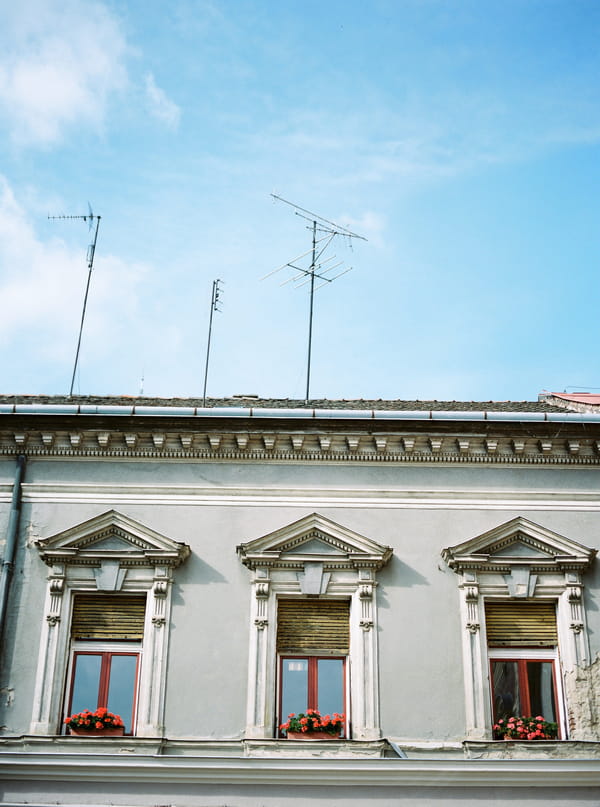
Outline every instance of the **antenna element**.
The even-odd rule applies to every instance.
[[[204,379],[203,398],[203,407],[206,407],[206,395],[208,372],[209,359],[211,342],[213,312],[219,312],[222,310],[218,308],[218,304],[220,301],[220,295],[221,289],[219,284],[224,282],[219,279],[213,280],[210,312],[209,325]]]
[[[325,266],[335,259],[335,255],[322,259],[324,254],[337,235],[344,237],[350,242],[355,238],[366,241],[367,239],[340,225],[290,202],[275,194],[271,194],[272,198],[282,202],[294,208],[295,214],[309,221],[312,226],[308,227],[312,232],[312,248],[264,276],[263,280],[284,268],[290,268],[298,273],[285,280],[281,285],[291,282],[298,288],[305,285],[310,284],[310,294],[306,389],[305,402],[308,403],[310,396],[310,381],[314,299],[314,292],[327,283],[331,283],[342,275],[350,271],[352,267],[344,268],[335,275],[327,277],[326,274],[344,265],[344,261],[339,261],[327,267]],[[310,254],[310,264],[307,269],[296,263]],[[322,281],[315,289],[315,279]]]
[[[72,397],[80,349],[89,291],[99,227],[101,216],[93,214],[91,206],[88,201],[88,215],[74,215],[48,216],[48,219],[54,220],[59,219],[78,219],[88,223],[88,230],[91,230],[95,219],[96,225],[92,243],[88,246],[87,256],[88,274],[84,298],[76,352],[69,394],[68,398]]]

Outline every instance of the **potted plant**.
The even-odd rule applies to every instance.
[[[337,713],[330,715],[321,716],[317,710],[307,709],[306,713],[290,714],[286,723],[280,724],[280,729],[286,732],[287,739],[306,740],[331,740],[339,737],[344,727],[346,717]]]
[[[93,712],[86,710],[66,717],[64,721],[68,728],[71,735],[80,736],[122,736],[124,733],[124,724],[121,717],[110,712],[105,707],[100,707]]]
[[[555,722],[546,721],[543,716],[532,717],[520,716],[511,716],[507,720],[501,719],[496,722],[493,727],[494,735],[494,739],[529,741],[536,740],[549,740],[556,739],[558,735],[558,724]]]

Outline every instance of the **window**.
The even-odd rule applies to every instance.
[[[352,739],[375,740],[380,738],[376,573],[391,558],[392,550],[318,514],[314,513],[238,547],[239,558],[252,571],[246,738],[271,738],[278,735],[278,727],[290,713],[317,707],[321,713],[340,712],[352,720]],[[348,721],[346,736],[350,734]]]
[[[513,716],[532,716],[541,715],[547,720],[560,723],[557,694],[556,674],[557,646],[556,607],[554,601],[530,601],[490,600],[485,602],[485,614],[490,666],[490,680],[493,722]]]
[[[350,604],[348,600],[304,599],[283,599],[278,601],[277,648],[280,655],[278,719],[277,724],[281,724],[290,713],[304,712],[310,708],[317,710],[322,714],[340,713],[349,718],[345,695],[346,658],[349,651],[349,630]]]
[[[70,690],[71,694],[67,712],[71,714],[88,709],[92,711],[99,707],[104,707],[121,717],[125,726],[125,734],[132,734],[135,723],[135,710],[140,652],[113,652],[109,651],[99,652],[75,650],[73,654],[73,664]]]
[[[280,678],[281,684],[279,722],[283,722],[290,713],[304,712],[308,709],[315,709],[323,715],[336,713],[345,714],[345,670],[346,658],[292,657],[281,657],[281,669]]]
[[[141,654],[146,603],[146,595],[79,594],[75,596],[71,623],[72,660],[65,706],[65,714],[104,707],[123,718],[126,734],[134,734],[139,662]]]
[[[493,723],[504,715],[543,716],[549,721],[558,723],[561,738],[578,726],[573,719],[574,701],[569,704],[569,728],[566,719],[567,707],[563,685],[564,674],[589,664],[590,654],[583,594],[583,573],[591,566],[596,552],[539,524],[517,517],[467,541],[443,550],[442,555],[459,579],[467,738],[477,740],[491,739]]]
[[[171,595],[175,569],[190,555],[189,547],[164,536],[123,514],[111,510],[36,543],[41,559],[50,567],[38,657],[30,733],[46,735],[60,732],[65,713],[105,705],[124,719],[127,733],[155,737],[164,734],[165,674],[168,652]]]
[[[539,715],[552,722],[559,722],[556,687],[555,664],[554,659],[544,658],[537,659],[525,657],[496,658],[491,650],[490,655],[490,666],[493,718],[494,724],[500,719],[505,720],[512,716],[526,716],[533,717]]]

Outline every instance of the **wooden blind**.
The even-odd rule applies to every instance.
[[[301,600],[279,600],[278,605],[277,649],[281,653],[327,653],[344,655],[349,652],[349,621],[350,605],[348,600]]]
[[[81,594],[75,596],[71,628],[71,639],[134,640],[141,640],[143,635],[146,600],[145,595],[119,595]]]
[[[487,636],[489,646],[557,646],[557,635],[555,605],[553,602],[532,602],[492,601],[485,604]]]

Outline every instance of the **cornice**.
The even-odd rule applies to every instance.
[[[471,787],[533,787],[540,788],[563,787],[597,787],[600,780],[600,759],[535,758],[505,759],[440,759],[280,758],[166,757],[108,753],[76,754],[61,748],[64,753],[29,753],[7,752],[0,754],[0,777],[6,784],[10,781],[76,782],[78,793],[84,793],[89,798],[92,783],[102,782],[104,793],[113,785],[135,784],[137,792],[143,792],[154,785],[167,784],[172,786],[209,785],[266,785],[284,787],[334,787],[339,790],[340,785],[368,788],[407,786],[456,788]]]
[[[350,431],[309,430],[197,431],[132,431],[96,429],[69,431],[62,429],[0,430],[0,457],[13,457],[20,452],[31,458],[52,459],[171,461],[186,460],[193,461],[363,463],[556,465],[575,467],[600,465],[600,439],[562,436],[550,438],[513,432],[495,437],[469,433],[406,432],[370,433]]]

